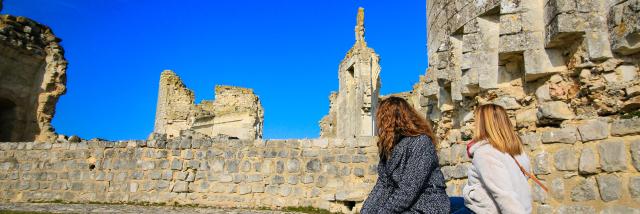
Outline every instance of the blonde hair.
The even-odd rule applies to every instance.
[[[523,150],[521,140],[516,133],[512,124],[504,108],[498,105],[492,104],[486,104],[484,105],[478,106],[475,112],[475,118],[474,141],[477,142],[483,140],[487,140],[495,149],[513,156],[521,154]]]

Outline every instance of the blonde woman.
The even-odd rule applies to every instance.
[[[464,204],[467,208],[476,213],[532,213],[532,201],[530,187],[528,182],[530,166],[529,158],[523,150],[521,141],[516,132],[504,108],[493,104],[478,106],[475,112],[475,123],[474,138],[467,146],[468,155],[472,158],[472,165],[468,171],[468,183],[463,189]]]

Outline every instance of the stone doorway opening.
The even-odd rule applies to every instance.
[[[0,142],[8,142],[13,140],[13,135],[15,131],[14,129],[17,122],[17,117],[16,106],[14,102],[8,99],[4,98],[0,98]]]

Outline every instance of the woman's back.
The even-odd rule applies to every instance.
[[[448,198],[445,191],[446,185],[444,181],[444,177],[440,169],[434,146],[428,136],[422,135],[413,137],[404,137],[395,147],[390,158],[386,161],[380,161],[378,168],[378,180],[374,188],[365,202],[360,213],[379,213],[408,211],[424,213],[448,213],[449,209]]]
[[[466,206],[473,211],[477,213],[531,213],[532,209],[532,199],[528,179],[520,169],[514,158],[517,159],[521,166],[528,171],[530,170],[530,164],[528,156],[524,152],[520,155],[512,156],[496,149],[485,141],[481,141],[472,145],[469,149],[469,153],[472,157],[472,165],[468,171],[468,182],[463,191]]]

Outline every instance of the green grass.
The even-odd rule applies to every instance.
[[[5,210],[0,210],[0,214],[48,214],[51,212],[41,212],[25,211],[21,211]]]
[[[283,211],[298,212],[314,214],[333,214],[333,213],[327,210],[311,207],[286,207],[282,209]]]
[[[183,207],[218,208],[216,207],[203,206],[196,204],[181,204],[177,202],[173,202],[172,204],[162,203],[140,202],[124,202],[120,203],[98,202],[93,201],[85,202],[70,202],[59,200],[53,200],[49,201],[30,201],[30,203],[45,203],[68,204],[87,204],[110,205],[126,205],[149,206],[162,206]],[[274,209],[277,210],[292,212],[298,212],[312,214],[337,214],[324,209],[316,208],[307,206],[309,207],[285,207],[281,209]],[[0,210],[0,214],[48,214],[48,212],[32,212],[20,211]],[[255,208],[251,208],[249,209],[262,210],[275,210],[268,207],[259,207]]]
[[[630,119],[636,117],[640,117],[640,110],[636,110],[638,111],[635,111],[627,113],[622,114],[621,117],[623,119]]]

